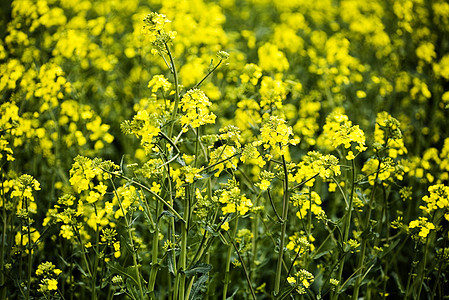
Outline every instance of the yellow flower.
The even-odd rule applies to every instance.
[[[235,203],[229,203],[224,207],[222,209],[223,214],[234,213],[236,211],[236,207]]]
[[[353,160],[355,157],[354,153],[352,151],[348,151],[348,153],[346,157],[347,160]]]
[[[56,274],[54,275],[58,275],[62,273],[62,270],[58,269],[54,269],[53,272]]]
[[[62,225],[60,229],[60,235],[64,238],[70,240],[74,235],[74,233],[71,226],[69,225]]]
[[[157,194],[159,193],[161,186],[161,185],[155,182],[152,183],[151,191],[152,191]]]
[[[270,43],[266,43],[258,49],[259,64],[260,68],[267,71],[272,71],[283,72],[289,68],[289,64],[287,59],[282,51],[280,51],[276,45]]]
[[[267,190],[271,183],[271,182],[265,179],[263,179],[259,184],[259,188],[262,190]]]
[[[228,231],[230,227],[228,222],[223,223],[220,227],[224,230],[227,231]]]
[[[251,82],[252,85],[257,85],[259,79],[262,75],[262,71],[260,67],[255,64],[251,63],[250,64],[246,64],[243,69],[243,73],[239,76],[243,84],[244,83]]]
[[[411,221],[409,224],[409,229],[419,228],[419,233],[418,231],[417,235],[415,231],[411,232],[412,234],[412,238],[417,239],[423,242],[430,232],[430,230],[434,230],[436,228],[434,224],[426,221],[429,220],[425,217],[419,217],[419,219]]]
[[[240,202],[237,207],[237,211],[239,211],[240,215],[245,215],[253,205],[253,204],[250,199],[249,199],[244,196],[242,196],[240,200]]]
[[[57,285],[58,283],[56,279],[48,279],[46,282],[48,290],[56,290],[58,289]]]
[[[323,127],[323,132],[319,139],[318,143],[330,150],[335,150],[338,146],[342,145],[346,148],[350,148],[353,143],[355,145],[355,149],[361,152],[365,151],[367,149],[365,145],[365,136],[364,132],[360,129],[358,125],[352,125],[352,123],[346,115],[342,111],[337,109],[329,115],[327,116],[325,125]]]
[[[209,165],[215,165],[213,169],[218,171],[213,176],[218,177],[224,169],[225,167],[229,169],[237,169],[237,165],[239,160],[235,155],[237,153],[237,149],[233,146],[225,145],[218,147],[210,153],[210,158]],[[224,161],[222,163],[216,164],[220,161]]]
[[[184,113],[181,117],[180,121],[182,126],[184,127],[184,131],[187,131],[187,125],[196,128],[202,125],[207,124],[214,124],[216,118],[215,114],[211,113],[208,108],[212,104],[202,90],[196,89],[191,89],[181,98],[180,105],[181,109]]]
[[[171,84],[164,76],[165,75],[156,75],[149,81],[148,86],[148,88],[151,88],[152,93],[156,93],[160,88],[163,92],[166,92],[170,90],[172,85]]]
[[[366,98],[366,92],[365,92],[361,90],[357,90],[356,93],[357,97],[363,99],[361,98]]]
[[[290,139],[290,136],[293,135],[292,128],[286,125],[286,121],[278,117],[274,116],[270,116],[269,120],[266,120],[260,131],[263,145],[265,150],[270,148],[270,147],[281,155],[287,155],[288,145],[290,144],[294,145],[298,142],[296,140]]]
[[[166,17],[165,15],[154,12],[149,13],[144,19],[145,27],[150,33],[156,33],[159,31],[163,30],[165,26],[165,24],[170,22]]]

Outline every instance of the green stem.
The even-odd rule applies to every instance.
[[[279,215],[272,199],[271,193],[269,187],[267,190],[268,197],[270,201],[270,203],[274,212],[276,216],[278,221],[281,223],[283,222],[283,219]]]
[[[185,275],[187,256],[187,242],[190,214],[190,210],[191,202],[190,195],[189,186],[186,186],[185,191],[186,203],[184,203],[184,217],[187,222],[181,223],[181,247],[180,251],[178,267],[178,271],[176,281],[180,283],[178,283],[178,291],[177,299],[182,300],[185,298],[185,287],[186,275]]]
[[[423,259],[420,277],[420,281],[418,285],[418,291],[416,299],[420,299],[420,295],[421,293],[425,275],[424,277],[427,261],[428,248],[429,246],[430,236],[427,236],[426,241],[425,249],[423,255]]]
[[[198,88],[213,72],[217,69],[222,62],[222,59],[220,59],[220,60],[214,68],[207,73],[209,74],[206,74],[203,78],[203,79],[199,80],[201,81],[197,83],[192,89]]]
[[[96,230],[95,228],[96,236],[95,251],[94,264],[92,269],[93,275],[91,280],[92,288],[92,299],[97,299],[96,292],[97,291],[96,284],[97,271],[98,267],[99,249],[99,235],[98,224],[96,224]],[[93,203],[94,211],[97,218],[97,211],[95,203]]]
[[[252,225],[252,258],[250,268],[250,278],[254,283],[256,272],[256,267],[258,255],[257,254],[258,249],[259,231],[259,215],[260,214],[256,213],[253,220]],[[255,206],[258,207],[260,202],[260,198],[262,194],[262,192],[260,192],[256,199],[256,201]]]
[[[174,106],[170,121],[170,127],[168,137],[171,139],[173,133],[174,125],[178,109],[180,97],[179,94],[179,87],[178,76],[175,63],[174,62],[173,56],[167,43],[165,43],[165,46],[170,60],[171,68],[172,73],[174,78],[175,92],[175,99]]]
[[[351,222],[353,206],[353,198],[355,186],[355,165],[354,160],[351,160],[352,164],[352,181],[351,192],[349,202],[347,207],[347,211],[345,219],[345,225],[343,235],[343,239],[342,243],[343,247],[348,240],[349,236]],[[345,254],[344,257],[343,257],[339,268],[337,280],[341,282],[342,275],[344,267],[345,259]]]
[[[2,209],[2,241],[0,249],[0,286],[1,290],[0,299],[6,299],[6,286],[5,281],[6,283],[5,275],[4,264],[6,260],[5,257],[5,251],[7,231],[7,221],[8,217],[7,216],[5,202],[3,202]],[[1,199],[6,199],[4,192],[4,172],[2,172],[1,177],[1,184],[0,195]],[[3,166],[2,164],[1,168],[2,170]]]
[[[310,186],[309,189],[308,194],[309,198],[309,203],[308,214],[307,229],[306,231],[308,236],[307,237],[308,240],[311,234],[312,224],[312,190]]]
[[[252,283],[247,270],[246,265],[243,258],[240,253],[236,244],[235,243],[233,237],[232,239],[228,232],[226,232],[238,256],[244,271],[245,276],[252,295],[253,299],[256,300],[256,298],[254,290],[252,286]]]
[[[27,284],[26,299],[29,299],[30,297],[31,278],[32,268],[32,254],[31,237],[31,222],[30,222],[28,206],[28,202],[24,196],[24,198],[25,206],[27,218],[27,225],[28,245],[27,244],[28,252],[28,259],[27,270],[28,268],[27,277]]]
[[[417,246],[418,242],[415,241],[414,248],[413,250],[414,256],[412,260],[412,264],[408,275],[407,284],[406,286],[404,299],[408,299],[409,297],[411,284],[411,280],[414,275],[414,271],[415,267],[418,263],[416,260],[418,252],[417,250]]]
[[[158,222],[156,222],[154,231],[152,239],[152,257],[151,270],[149,279],[148,288],[150,295],[151,299],[156,299],[155,296],[154,289],[157,275],[159,267],[158,258],[159,235],[159,229]],[[156,219],[162,212],[162,207],[159,202],[156,202]]]
[[[186,222],[172,206],[156,193],[146,186],[122,174],[117,172],[113,172],[103,169],[102,170],[108,173],[124,179],[128,181],[132,184],[136,185],[150,193],[158,200],[164,204],[168,209],[171,213],[172,213],[180,220],[185,223]]]
[[[284,189],[283,198],[282,221],[281,228],[280,243],[278,257],[276,270],[275,281],[275,287],[274,291],[275,295],[278,295],[280,290],[281,275],[282,271],[283,259],[285,239],[287,225],[288,207],[289,194],[288,183],[288,173],[285,158],[282,154],[282,161],[284,173]]]
[[[76,238],[77,237],[79,245],[80,245],[81,249],[82,256],[88,273],[91,279],[92,278],[93,278],[89,261],[86,255],[86,250],[82,242],[80,233],[75,226],[76,225],[72,225],[72,229],[75,233]]]
[[[193,286],[194,281],[196,276],[195,275],[193,276],[192,277],[189,283],[185,296],[184,300],[188,300],[189,298],[190,293]]]
[[[110,181],[112,185],[119,204],[119,206],[123,215],[124,221],[125,219],[126,228],[127,234],[128,232],[129,243],[132,250],[132,256],[136,274],[138,286],[141,299],[145,299],[142,285],[138,262],[137,259],[137,251],[134,245],[133,239],[131,231],[131,226],[124,209],[122,203],[122,202],[112,178],[110,178]]]
[[[366,218],[365,230],[369,229],[371,219],[372,209],[372,208],[374,204],[374,196],[376,191],[378,178],[379,176],[382,160],[383,159],[379,159],[379,162],[373,188],[368,205],[368,214]],[[360,274],[363,274],[363,267],[365,258],[368,239],[364,238],[362,242],[358,267],[360,271]],[[358,299],[358,297],[361,281],[362,283],[362,276],[359,276],[356,281],[354,288],[353,297],[354,299]]]
[[[223,289],[222,300],[226,300],[226,297],[228,288],[230,281],[230,265],[232,250],[232,244],[229,244],[228,246],[226,259],[225,268],[225,273],[224,284]],[[236,230],[237,232],[238,222],[238,218],[236,218],[232,234],[230,237],[228,233],[228,235],[231,241],[235,238]]]

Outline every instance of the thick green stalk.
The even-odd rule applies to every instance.
[[[98,263],[99,263],[99,244],[100,240],[99,235],[98,224],[96,224],[96,230],[95,228],[96,236],[96,241],[95,246],[96,250],[96,254],[94,258],[94,264],[92,268],[92,292],[93,290],[92,295],[93,293],[92,299],[96,299],[97,298],[96,295],[97,289],[96,287]],[[93,203],[94,210],[96,217],[97,215],[97,211],[95,203]]]
[[[258,247],[257,249],[259,236],[258,234],[259,232],[259,215],[257,212],[254,217],[252,224],[252,236],[253,234],[252,243],[252,258],[250,268],[250,276],[251,282],[255,280],[256,271],[255,273],[257,256]],[[255,207],[259,207],[260,197],[262,193],[263,192],[260,192],[256,199]]]
[[[148,288],[150,295],[151,299],[155,299],[154,287],[155,287],[156,278],[158,271],[159,268],[158,263],[158,258],[159,236],[159,229],[158,225],[156,220],[156,222],[152,239],[152,259],[151,270],[149,279]],[[156,202],[156,217],[160,215],[162,212],[162,207],[159,202]]]
[[[230,280],[230,268],[232,249],[233,246],[231,242],[228,246],[227,257],[226,255],[225,272],[224,284],[223,289],[222,300],[226,300],[226,298],[228,287]],[[231,241],[235,238],[236,230],[237,232],[238,222],[238,218],[236,218],[232,234],[232,236],[228,235]]]
[[[423,259],[420,277],[420,281],[418,285],[418,291],[416,299],[420,299],[420,295],[422,290],[422,286],[424,285],[424,276],[426,268],[427,261],[428,251],[430,240],[430,235],[426,237],[426,242],[425,249],[423,255]]]
[[[254,289],[253,289],[251,280],[249,276],[247,268],[243,258],[241,255],[239,250],[236,244],[235,243],[233,238],[231,238],[228,232],[226,232],[238,256],[244,272],[248,285],[250,289],[251,294],[254,300],[256,300]]]
[[[377,186],[377,182],[380,171],[382,160],[383,159],[379,159],[379,162],[377,170],[373,188],[368,205],[368,214],[366,219],[365,230],[369,228],[373,204],[374,200],[374,196],[376,191]],[[365,259],[367,244],[367,238],[364,238],[362,242],[358,267],[360,275],[363,274],[364,269],[363,267]],[[358,297],[361,281],[362,283],[362,276],[359,276],[356,281],[354,288],[353,297],[354,299],[358,299]]]
[[[347,212],[345,218],[345,224],[342,243],[343,247],[348,240],[349,236],[351,221],[352,217],[353,203],[353,198],[355,186],[355,165],[354,160],[351,160],[352,164],[352,183],[350,197],[349,202],[347,208]],[[341,282],[343,270],[344,268],[345,257],[343,257],[341,263],[339,267],[337,281]],[[338,294],[334,294],[334,298],[336,298]]]
[[[195,274],[190,280],[187,290],[185,294],[185,298],[183,299],[188,300],[189,298],[189,297],[191,290],[193,286],[194,281],[196,278]]]
[[[176,115],[177,115],[180,97],[179,92],[179,87],[178,76],[175,63],[174,64],[174,59],[169,47],[167,43],[165,43],[165,46],[170,60],[171,70],[173,75],[175,88],[175,99],[174,106],[171,117],[168,137],[171,138],[173,133],[174,125],[176,119]]]
[[[132,254],[133,262],[135,269],[137,279],[138,287],[141,299],[145,299],[146,297],[144,296],[142,282],[141,283],[141,278],[140,271],[137,259],[136,249],[134,245],[132,234],[130,228],[131,227],[128,219],[122,204],[120,197],[113,181],[110,177],[110,181],[112,185],[118,201],[126,226],[126,230],[128,233],[129,243],[132,250]]]
[[[176,279],[178,287],[178,294],[174,296],[181,300],[185,299],[185,290],[186,278],[185,274],[187,257],[187,243],[188,231],[190,215],[190,209],[191,203],[189,187],[188,185],[185,190],[186,203],[184,205],[184,217],[187,222],[181,223],[181,246],[178,265],[178,271]]]
[[[287,223],[288,209],[289,192],[288,185],[288,173],[285,158],[282,154],[282,161],[284,173],[284,191],[283,198],[282,221],[281,228],[280,243],[276,270],[275,281],[275,290],[274,288],[275,295],[278,295],[280,288],[281,277],[283,261],[284,248]]]
[[[26,212],[27,226],[28,244],[27,249],[28,247],[28,256],[27,271],[28,269],[27,276],[27,284],[26,299],[30,299],[31,276],[32,270],[32,254],[31,237],[31,224],[29,216],[28,203],[28,202],[24,196],[24,200]]]

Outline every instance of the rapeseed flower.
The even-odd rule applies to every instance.
[[[408,226],[408,227],[413,238],[422,242],[424,242],[431,230],[435,230],[436,228],[434,224],[430,222],[428,222],[428,218],[424,217],[419,217],[419,219],[411,221]],[[417,231],[411,229],[416,229],[415,228],[419,231]]]
[[[323,127],[323,132],[319,139],[320,144],[329,149],[329,150],[333,150],[342,144],[349,151],[352,145],[355,144],[355,149],[359,152],[364,152],[367,148],[365,145],[365,136],[364,132],[360,129],[358,125],[352,125],[352,123],[347,116],[337,110],[327,116],[325,125]],[[347,158],[355,158],[354,154],[350,155],[347,155]]]
[[[211,124],[215,123],[216,115],[209,111],[209,108],[212,104],[202,90],[196,89],[192,89],[187,92],[181,99],[180,103],[181,109],[184,113],[181,117],[180,120],[184,133],[188,130],[188,126],[195,128],[205,124]]]
[[[286,155],[288,150],[288,145],[296,145],[300,141],[297,139],[292,139],[289,137],[293,135],[292,128],[287,125],[285,120],[281,118],[274,116],[270,116],[264,123],[260,130],[261,134],[261,142],[265,150],[272,149],[276,153],[280,155]]]
[[[426,206],[419,206],[425,213],[430,214],[435,211],[440,209],[444,213],[444,217],[449,221],[449,187],[442,184],[436,184],[438,185],[433,185],[428,188],[429,195],[425,195],[422,199],[426,204]]]

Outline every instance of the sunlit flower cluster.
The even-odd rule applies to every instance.
[[[365,135],[358,125],[352,125],[352,123],[347,116],[337,111],[335,111],[326,118],[326,122],[323,128],[323,133],[321,136],[321,141],[323,146],[331,150],[336,149],[338,146],[343,145],[345,149],[348,149],[346,159],[350,160],[354,159],[356,154],[364,151],[368,148],[365,145]],[[355,155],[352,149],[352,145],[356,145],[354,147],[356,151]]]
[[[198,89],[192,89],[187,92],[182,98],[180,103],[181,109],[184,113],[181,118],[180,121],[184,131],[188,130],[188,126],[195,128],[205,124],[211,124],[215,123],[216,115],[208,110],[210,105],[211,107],[211,103],[207,96],[204,93],[204,92]]]
[[[243,194],[241,194],[241,189],[237,186],[238,182],[234,179],[229,179],[225,185],[223,189],[217,191],[218,201],[224,205],[222,208],[222,212],[224,215],[233,213],[237,213],[241,215],[245,215],[250,210],[253,205],[252,201]]]
[[[216,1],[137,0],[121,1],[14,0],[4,6],[6,14],[0,45],[0,213],[2,220],[0,269],[2,293],[6,298],[82,298],[101,299],[110,297],[194,299],[205,298],[291,298],[295,292],[309,297],[336,298],[344,294],[353,299],[390,295],[404,298],[443,297],[442,283],[447,275],[449,151],[448,124],[449,92],[446,83],[449,78],[449,4],[442,0],[362,1],[347,0],[297,1],[268,0]],[[413,246],[417,255],[412,259],[407,251]]]
[[[270,116],[270,118],[264,122],[263,126],[260,130],[262,143],[265,150],[272,149],[274,154],[282,155],[286,155],[288,152],[288,145],[296,145],[300,140],[291,138],[293,134],[292,128],[287,125],[285,120],[274,116]]]

